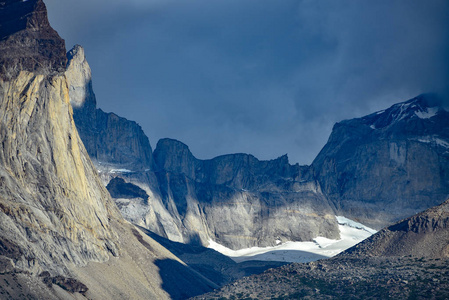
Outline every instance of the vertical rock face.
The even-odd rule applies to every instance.
[[[76,130],[69,101],[67,82],[64,76],[51,77],[22,71],[20,75],[9,81],[0,81],[0,113],[1,117],[0,138],[0,189],[1,238],[19,245],[21,255],[12,258],[17,266],[22,267],[39,263],[44,267],[63,266],[70,262],[81,266],[89,261],[103,261],[108,259],[109,254],[118,254],[117,237],[109,228],[109,218],[119,218],[118,214],[96,174]]]
[[[309,168],[289,165],[287,155],[271,161],[260,161],[251,155],[243,154],[224,155],[210,160],[198,160],[192,155],[187,146],[176,140],[164,139],[159,141],[154,153],[155,162],[159,168],[156,173],[158,179],[160,197],[170,215],[174,216],[185,242],[192,242],[195,238],[205,243],[210,239],[234,249],[261,246],[275,245],[277,240],[284,241],[293,240],[300,241],[311,240],[317,236],[325,236],[331,238],[338,238],[339,234],[337,225],[331,209],[317,184],[309,175]]]
[[[6,1],[1,3],[1,36],[0,47],[6,51],[0,52],[0,60],[4,68],[0,82],[0,208],[1,240],[16,245],[13,254],[6,252],[6,257],[10,258],[16,267],[26,269],[33,265],[38,270],[42,268],[52,270],[56,268],[64,269],[67,264],[83,265],[90,261],[103,261],[108,259],[110,254],[116,255],[119,251],[116,234],[108,228],[110,218],[120,218],[106,191],[102,186],[78,135],[72,116],[67,82],[61,70],[66,61],[60,54],[65,52],[64,42],[48,24],[45,6],[41,1],[24,1]]]
[[[38,74],[52,74],[64,72],[66,66],[65,43],[51,27],[48,21],[46,8],[42,0],[30,0],[26,1],[18,0],[6,0],[0,2],[0,54],[1,52],[0,64],[1,68],[0,73],[3,79],[11,78],[18,75],[21,70],[24,70]]]
[[[30,45],[45,45],[45,41],[23,39],[24,30],[31,30],[27,24],[33,24],[31,37],[39,39],[49,32],[54,33],[47,25],[45,6],[41,1],[0,1],[0,14],[12,13],[6,18],[0,18],[0,23],[4,37],[0,43],[15,41],[18,48],[22,44],[25,53],[23,57],[17,56],[17,61],[9,60],[11,55],[8,51],[0,52],[0,62],[16,63],[12,73],[5,69],[0,71],[0,288],[1,297],[11,299],[78,299],[83,296],[89,299],[170,299],[172,294],[185,298],[205,292],[217,287],[214,283],[191,269],[159,244],[123,220],[117,208],[101,181],[78,134],[73,118],[69,95],[80,95],[79,90],[70,92],[67,78],[58,65],[54,65],[54,54],[61,50],[56,46],[47,48],[54,51],[34,53]],[[39,65],[49,67],[45,69],[28,64],[30,58],[40,58]],[[54,35],[53,45],[64,45],[63,41]],[[90,76],[83,76],[78,83],[83,82]]]
[[[112,113],[106,113],[99,109],[96,109],[96,100],[92,87],[91,70],[85,58],[84,50],[81,46],[77,45],[68,54],[68,65],[66,73],[67,78],[70,88],[70,101],[73,107],[74,113],[74,118],[80,135],[91,158],[96,162],[99,168],[103,162],[105,169],[111,161],[115,166],[122,169],[137,170],[153,169],[152,150],[149,141],[138,124],[120,117]]]
[[[445,200],[449,192],[449,113],[443,108],[441,99],[434,95],[427,94],[395,105],[386,110],[375,113],[362,118],[343,121],[335,125],[329,140],[312,165],[325,194],[335,206],[337,212],[359,220],[363,223],[377,228],[381,228],[403,218],[438,204]]]

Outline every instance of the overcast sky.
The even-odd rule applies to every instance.
[[[93,82],[99,108],[136,121],[142,126],[154,149],[159,138],[170,137],[186,143],[196,157],[204,159],[224,154],[241,152],[250,153],[261,159],[272,159],[287,153],[291,163],[310,164],[327,140],[334,123],[349,118],[359,117],[409,99],[423,92],[444,92],[449,82],[449,0],[385,0],[367,1],[345,0],[189,0],[46,0],[51,24],[66,41],[67,51],[75,44],[83,45],[93,73]]]

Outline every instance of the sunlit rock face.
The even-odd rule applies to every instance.
[[[157,299],[186,298],[203,293],[217,287],[214,283],[191,269],[166,249],[124,220],[101,180],[78,134],[73,117],[70,97],[83,94],[78,91],[72,93],[65,73],[58,64],[54,64],[55,53],[65,53],[64,43],[48,25],[45,7],[42,1],[0,1],[0,14],[11,12],[6,18],[0,18],[1,39],[0,48],[15,40],[18,48],[24,47],[23,57],[19,57],[11,71],[8,67],[0,71],[0,293],[4,299]],[[88,81],[89,73],[85,73],[77,80],[69,78],[79,86]],[[47,42],[51,45],[48,52],[35,52],[34,45],[44,46]],[[0,52],[0,62],[10,62],[10,52]],[[23,38],[40,38],[52,32],[52,40],[28,40]],[[40,58],[38,65],[28,64],[30,58]],[[142,195],[142,191],[133,189],[134,194]]]
[[[388,109],[360,118],[340,122],[335,125],[328,142],[313,163],[312,167],[324,193],[335,207],[337,212],[378,229],[443,202],[449,194],[449,113],[444,107],[442,100],[436,95],[426,94],[393,106]]]
[[[79,137],[72,116],[67,81],[60,67],[65,64],[64,42],[48,24],[45,6],[41,1],[7,1],[2,3],[1,14],[9,15],[1,20],[2,38],[0,46],[10,50],[0,53],[0,61],[5,62],[0,83],[0,215],[0,236],[3,243],[14,246],[2,248],[2,253],[18,268],[36,271],[44,269],[64,269],[67,264],[84,265],[90,261],[104,261],[119,253],[116,234],[109,228],[109,219],[120,217],[101,183]],[[9,70],[14,63],[14,73]]]
[[[96,101],[92,86],[91,70],[86,60],[84,50],[81,46],[77,45],[67,54],[68,60],[68,65],[66,74],[69,85],[70,101],[73,107],[74,113],[74,118],[81,137],[88,152],[92,159],[99,165],[106,163],[103,167],[107,168],[107,163],[112,162],[118,169],[144,170],[153,168],[152,150],[148,139],[143,132],[140,126],[135,122],[124,119],[112,113],[106,113],[99,109],[96,109]]]
[[[119,253],[115,234],[108,228],[109,219],[118,217],[118,213],[112,204],[95,171],[77,133],[73,119],[69,99],[67,82],[64,76],[50,77],[22,71],[20,75],[9,81],[0,81],[0,115],[2,115],[0,133],[0,178],[1,182],[0,193],[1,235],[3,239],[15,242],[18,246],[17,254],[12,258],[17,266],[24,267],[40,263],[50,267],[55,263],[61,266],[69,262],[82,265],[92,260],[97,261],[107,260],[109,255]]]

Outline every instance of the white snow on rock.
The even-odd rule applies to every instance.
[[[113,169],[108,172],[110,173],[129,173],[133,172],[133,171],[126,169]]]
[[[435,138],[435,141],[437,145],[447,148],[449,148],[449,142],[446,141],[438,138]]]
[[[430,108],[426,108],[428,109],[424,111],[418,111],[414,113],[420,118],[423,119],[428,119],[433,117],[438,113],[439,109],[438,107],[434,107]]]
[[[342,216],[336,216],[337,221],[339,225],[345,225],[350,227],[353,228],[366,231],[371,234],[375,234],[377,231],[366,226],[362,224],[347,218]]]
[[[362,224],[341,216],[336,216],[339,226],[341,239],[334,240],[323,237],[317,237],[311,242],[287,242],[271,247],[255,247],[237,250],[230,249],[211,240],[209,242],[209,248],[213,249],[229,257],[238,263],[240,262],[253,260],[272,261],[295,262],[304,263],[332,257],[362,241],[377,231]]]
[[[449,148],[449,142],[435,136],[428,136],[424,137],[416,139],[418,141],[422,143],[433,143],[440,147]]]

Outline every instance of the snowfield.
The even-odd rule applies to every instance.
[[[209,248],[213,249],[229,257],[237,263],[252,260],[273,261],[296,262],[303,263],[332,257],[362,241],[377,231],[364,225],[341,216],[336,216],[340,232],[341,240],[334,240],[323,237],[317,237],[311,242],[285,242],[272,247],[255,247],[238,250],[233,250],[219,244],[211,240],[209,242]]]

